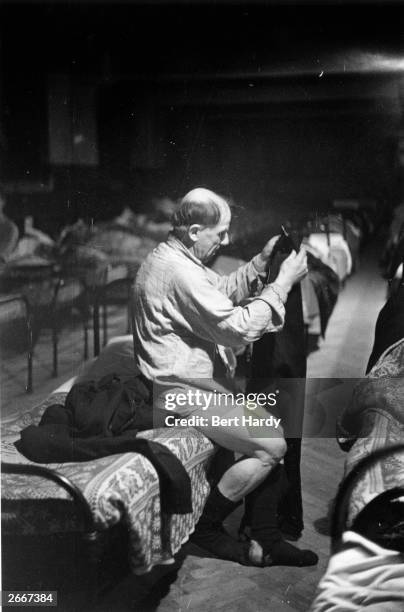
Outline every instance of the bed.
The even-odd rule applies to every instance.
[[[404,400],[404,337],[387,348],[379,358],[366,377],[360,380],[356,386],[350,403],[341,415],[338,424],[338,440],[343,449],[349,449],[345,465],[345,476],[355,470],[358,463],[365,457],[376,450],[396,445],[404,440],[404,416],[403,412]],[[347,513],[347,525],[350,526],[363,508],[384,491],[397,486],[404,487],[404,456],[402,452],[387,457],[366,472],[358,481],[352,491]]]
[[[114,339],[105,347],[98,358],[80,375],[55,390],[47,399],[24,414],[12,416],[2,422],[2,540],[12,543],[14,538],[62,535],[79,537],[89,548],[86,553],[93,566],[88,571],[94,571],[100,562],[106,533],[118,526],[122,527],[127,535],[129,568],[135,574],[144,574],[157,565],[173,563],[175,555],[192,532],[200,516],[210,488],[207,476],[207,470],[216,448],[204,435],[192,428],[166,428],[142,432],[139,436],[156,440],[170,449],[180,459],[191,479],[193,512],[189,514],[164,515],[160,508],[159,480],[155,469],[145,457],[134,452],[110,456],[87,462],[41,465],[31,462],[20,454],[14,445],[22,428],[38,422],[46,407],[53,403],[63,403],[74,381],[100,376],[109,369],[123,376],[134,367],[131,335]]]

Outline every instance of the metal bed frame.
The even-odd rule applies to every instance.
[[[80,582],[84,587],[84,602],[86,606],[96,602],[97,598],[109,585],[107,584],[101,585],[101,564],[106,551],[106,545],[110,530],[99,530],[95,525],[90,506],[80,489],[68,478],[56,471],[43,466],[30,464],[18,464],[1,462],[1,475],[14,474],[20,474],[28,476],[38,476],[55,483],[67,492],[71,497],[83,525],[83,529],[77,532],[71,532],[71,534],[61,534],[72,539],[79,537],[80,554],[75,555],[76,562],[80,567]],[[15,535],[3,535],[3,541],[8,539],[14,549]],[[48,545],[46,540],[49,536],[45,535],[35,536],[38,540],[43,538],[47,551]],[[7,564],[7,558],[3,558],[3,569]],[[50,534],[50,540],[53,536],[57,537],[60,534]],[[7,588],[3,577],[3,590]],[[23,584],[21,588],[25,591],[27,585]],[[31,536],[20,536],[23,539]],[[123,558],[122,563],[126,562],[126,558]]]
[[[332,512],[331,525],[332,553],[336,552],[341,540],[342,534],[346,528],[346,524],[348,512],[348,507],[350,496],[355,486],[366,471],[378,462],[397,452],[404,452],[404,442],[379,449],[360,460],[343,481],[335,499],[334,507]],[[404,487],[397,487],[391,490],[393,496],[404,495]]]

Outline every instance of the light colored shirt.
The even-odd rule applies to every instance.
[[[280,331],[284,323],[286,294],[277,284],[269,285],[256,297],[241,305],[251,295],[253,284],[266,270],[260,254],[228,276],[220,276],[201,262],[175,236],[169,236],[167,241],[159,244],[148,256],[138,271],[133,292],[133,326],[135,354],[140,371],[151,380],[161,377],[174,377],[178,379],[212,378],[216,344],[231,347],[249,344],[260,338],[264,333]]]
[[[347,531],[343,533],[341,550],[332,556],[329,562],[327,570],[319,584],[316,597],[310,608],[310,612],[360,612],[365,610],[369,612],[402,612],[404,599],[404,554],[393,550],[387,549],[352,531]]]

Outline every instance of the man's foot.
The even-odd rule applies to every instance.
[[[244,543],[237,541],[226,532],[222,525],[207,525],[197,526],[195,531],[190,537],[190,541],[197,546],[221,559],[232,561],[244,564],[246,560],[246,550],[248,551],[249,544]]]
[[[270,549],[264,554],[263,548],[256,540],[250,539],[249,528],[245,529],[239,535],[240,541],[244,543],[250,542],[250,547],[248,551],[248,557],[253,565],[264,567],[275,565],[295,566],[300,567],[314,565],[318,563],[318,556],[313,552],[307,549],[302,550],[294,546],[282,539],[272,545]]]
[[[237,541],[230,536],[221,525],[211,529],[197,529],[190,537],[190,541],[202,549],[213,554],[218,558],[239,563],[244,566],[265,567],[262,548],[256,541],[247,539],[243,541]]]
[[[281,529],[281,533],[284,540],[296,542],[297,541],[301,538],[302,534],[301,532],[292,533],[284,530],[285,529]]]
[[[276,542],[269,551],[264,554],[263,548],[257,541],[253,540],[235,541],[223,528],[198,529],[191,535],[190,540],[192,543],[221,559],[236,562],[246,566],[263,567],[269,567],[275,565],[293,566],[300,567],[315,565],[318,561],[318,556],[310,550],[301,550],[283,540]]]
[[[302,550],[283,540],[280,540],[273,544],[270,549],[265,555],[264,560],[265,566],[275,565],[292,566],[300,567],[316,565],[318,562],[318,556],[313,552],[307,549]]]

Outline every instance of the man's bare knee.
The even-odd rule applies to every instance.
[[[270,439],[256,439],[257,445],[253,456],[259,459],[263,464],[272,466],[277,463],[281,461],[286,453],[287,447],[286,443],[284,438],[280,438]]]

